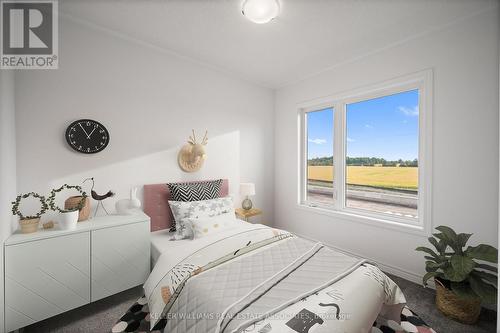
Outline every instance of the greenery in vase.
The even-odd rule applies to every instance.
[[[47,211],[48,207],[45,197],[34,192],[29,192],[31,193],[22,194],[16,197],[16,199],[12,204],[12,211],[13,215],[16,215],[22,220],[32,219],[39,218]],[[37,214],[28,216],[24,216],[20,210],[19,209],[20,204],[22,200],[27,198],[29,197],[38,198],[40,202],[40,210]]]
[[[491,304],[496,303],[497,295],[497,281],[498,267],[486,263],[497,263],[498,251],[495,247],[488,245],[482,244],[465,248],[468,241],[472,234],[462,233],[457,234],[453,229],[445,226],[435,227],[439,232],[428,238],[429,242],[434,246],[435,250],[427,247],[419,247],[415,250],[425,252],[426,266],[427,272],[423,278],[423,284],[427,286],[427,281],[431,278],[436,278],[445,283],[459,298],[466,299],[475,299],[479,298],[485,303]]]
[[[87,196],[87,194],[83,191],[81,186],[64,184],[60,188],[56,189],[52,189],[49,197],[47,200],[51,210],[57,211],[63,213],[71,212],[80,210],[84,207]],[[81,195],[81,199],[79,203],[74,207],[70,209],[62,209],[55,204],[55,200],[56,196],[57,193],[62,191],[65,189],[74,189],[78,191]]]

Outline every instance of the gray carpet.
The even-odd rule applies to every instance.
[[[96,302],[31,325],[25,328],[20,332],[25,333],[105,333],[109,333],[111,329],[117,321],[137,299],[143,295],[143,291],[142,287],[136,287]]]
[[[113,325],[119,318],[142,294],[142,288],[138,287],[107,298],[97,302],[71,311],[32,325],[25,328],[22,332],[29,333],[42,333],[46,332],[55,333],[108,333]],[[406,296],[409,307],[414,311],[438,333],[483,333],[496,331],[496,312],[489,310],[483,310],[479,321],[475,326],[464,325],[448,319],[441,314],[436,308],[434,304],[434,291],[430,289],[425,289],[416,284],[397,277],[390,276],[400,287]]]

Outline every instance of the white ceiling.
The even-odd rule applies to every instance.
[[[132,1],[105,0],[97,1],[66,1],[59,1],[62,13],[117,32],[206,64],[267,87],[276,88],[305,78],[350,60],[424,33],[428,33],[462,18],[498,5],[496,0],[280,0],[281,12],[278,18],[267,24],[258,25],[247,20],[241,13],[241,0],[182,0]]]

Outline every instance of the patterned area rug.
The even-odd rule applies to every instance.
[[[144,333],[148,332],[161,333],[167,322],[161,319],[159,330],[149,331],[149,311],[146,298],[143,296],[127,310],[127,311],[117,322],[111,329],[111,333],[128,332]],[[406,306],[401,313],[401,323],[399,324],[393,321],[379,322],[375,322],[371,331],[371,333],[437,333],[431,328],[411,310]]]

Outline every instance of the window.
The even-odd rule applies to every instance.
[[[424,220],[428,217],[430,174],[430,114],[431,110],[429,89],[431,77],[429,71],[421,74],[415,74],[407,79],[337,97],[319,101],[319,106],[306,106],[300,108],[301,153],[301,189],[300,202],[304,205],[334,212],[346,213],[351,216],[406,225],[425,229]]]
[[[345,205],[348,207],[413,218],[418,218],[418,117],[419,111],[418,104],[418,89],[354,103],[346,105],[346,187]]]
[[[311,111],[306,114],[307,130],[307,200],[311,202],[318,202],[324,204],[333,204],[333,179],[334,175],[333,170],[333,108],[328,108],[320,111]]]

